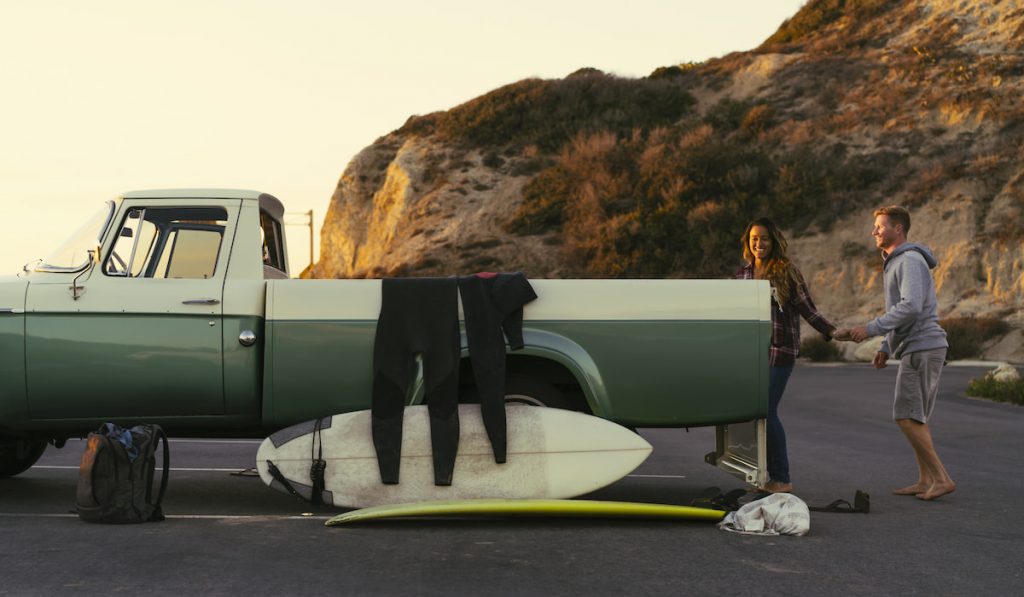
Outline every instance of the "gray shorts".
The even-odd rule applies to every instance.
[[[897,375],[893,413],[893,419],[912,419],[925,424],[931,415],[937,395],[939,379],[947,350],[945,347],[906,354],[901,359]]]

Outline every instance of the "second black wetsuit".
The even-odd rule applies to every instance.
[[[507,337],[510,349],[515,350],[524,347],[522,329],[524,304],[538,298],[525,275],[518,272],[511,274],[494,274],[486,273],[459,277],[458,282],[463,308],[471,362],[480,401],[482,418],[497,462],[503,464],[506,460],[505,377],[505,340],[502,333]]]

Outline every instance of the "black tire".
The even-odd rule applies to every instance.
[[[39,459],[45,451],[47,442],[39,440],[20,439],[5,437],[0,437],[0,478],[7,478],[15,476],[31,468]]]
[[[570,403],[559,389],[545,380],[526,376],[509,376],[506,380],[505,403],[519,403],[552,408],[572,409]]]

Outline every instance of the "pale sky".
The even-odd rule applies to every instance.
[[[128,190],[181,187],[224,187],[254,189],[278,196],[289,213],[313,210],[317,235],[338,179],[351,158],[378,137],[400,127],[410,115],[448,109],[502,85],[528,77],[559,78],[585,66],[622,76],[641,77],[661,66],[706,59],[756,47],[803,4],[805,0],[560,0],[501,2],[482,0],[393,0],[389,2],[330,0],[0,0],[0,203],[4,215],[0,232],[0,274],[13,273],[29,260],[46,256],[108,199]],[[293,276],[308,263],[308,232],[300,226],[287,227]]]

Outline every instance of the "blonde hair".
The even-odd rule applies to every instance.
[[[748,224],[741,238],[744,258],[752,264],[756,261],[750,249],[750,232],[756,226],[760,226],[766,229],[772,245],[768,256],[763,262],[765,279],[769,280],[778,303],[780,307],[789,302],[794,288],[802,281],[800,273],[787,256],[788,243],[782,232],[771,219],[762,217],[755,220]]]
[[[891,206],[882,207],[874,211],[874,216],[885,215],[891,220],[893,224],[898,224],[903,226],[904,235],[908,235],[910,228],[910,215],[908,210],[900,206],[893,205]]]

